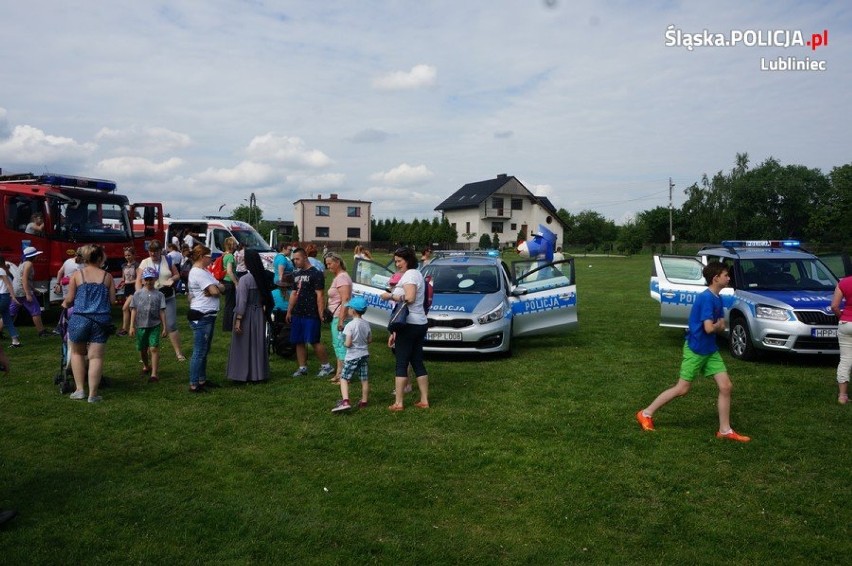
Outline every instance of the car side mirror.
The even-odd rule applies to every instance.
[[[520,296],[528,294],[529,290],[527,288],[520,286],[515,286],[517,287],[513,288],[511,294],[514,296]]]

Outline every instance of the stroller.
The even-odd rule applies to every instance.
[[[58,386],[60,394],[68,394],[75,391],[76,387],[71,366],[71,360],[68,336],[68,322],[73,311],[73,307],[62,309],[54,332],[61,337],[60,358],[59,370],[54,377],[54,384]],[[101,376],[100,387],[108,387],[110,379],[105,376]]]
[[[76,388],[70,364],[70,352],[67,333],[68,327],[69,309],[63,308],[60,313],[58,322],[55,331],[61,338],[60,359],[59,371],[54,375],[54,384],[58,386],[60,394],[67,394],[73,392]]]
[[[267,336],[269,336],[269,351],[274,353],[283,358],[291,358],[295,352],[295,347],[290,340],[290,335],[291,325],[286,322],[286,313],[278,309],[274,309],[272,317],[272,321]]]

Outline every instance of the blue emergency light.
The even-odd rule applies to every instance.
[[[39,178],[40,182],[47,185],[98,190],[106,192],[111,192],[116,190],[117,186],[116,182],[107,180],[63,175],[44,175]]]

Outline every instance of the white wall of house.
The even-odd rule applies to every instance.
[[[502,215],[497,215],[500,211],[491,209],[492,197],[489,197],[479,208],[448,210],[444,214],[450,224],[455,226],[458,236],[458,243],[477,243],[483,233],[491,235],[494,229],[503,230],[497,232],[501,243],[515,242],[518,234],[523,225],[527,226],[527,236],[537,229],[540,223],[556,234],[560,246],[563,239],[563,228],[560,222],[549,213],[544,207],[525,198],[522,199],[522,208],[518,210],[511,210],[510,205],[503,208]],[[469,239],[465,238],[462,234],[475,231],[476,236]]]
[[[294,202],[294,224],[298,228],[299,236],[302,241],[343,241],[347,240],[369,242],[371,238],[371,202],[356,200],[339,199],[335,193],[326,198],[304,199]]]

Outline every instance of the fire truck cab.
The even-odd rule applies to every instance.
[[[112,181],[64,175],[37,175],[27,174],[0,175],[0,252],[9,263],[16,265],[21,262],[23,249],[31,245],[43,253],[34,257],[35,288],[41,293],[44,308],[48,302],[59,302],[63,298],[53,291],[57,273],[66,259],[74,256],[78,247],[88,244],[98,244],[104,247],[107,257],[106,269],[115,277],[120,278],[124,247],[134,247],[138,257],[144,257],[144,239],[162,238],[163,232],[162,207],[160,203],[130,204],[127,197],[116,192],[116,183]],[[134,237],[132,219],[138,217],[143,224],[142,237]]]

